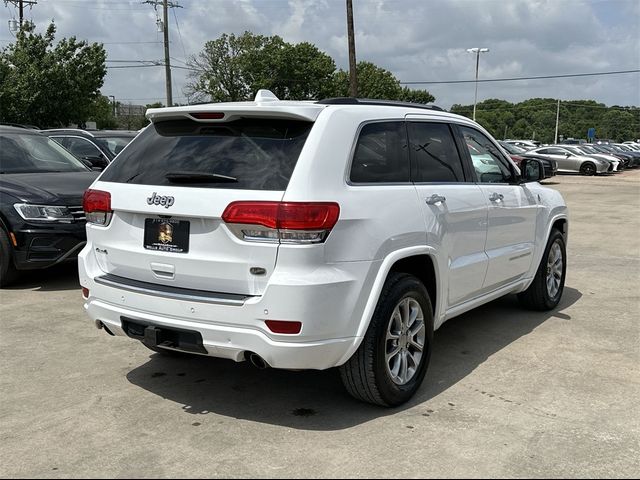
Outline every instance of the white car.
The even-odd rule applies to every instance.
[[[506,294],[518,293],[525,306],[544,311],[558,306],[563,290],[566,268],[567,208],[559,192],[539,185],[544,170],[539,159],[524,160],[521,173],[485,129],[467,118],[420,105],[335,98],[318,102],[279,101],[272,93],[260,90],[254,102],[226,103],[148,110],[147,115],[152,124],[127,146],[84,195],[88,242],[80,255],[79,272],[87,313],[96,326],[114,335],[126,335],[161,353],[189,352],[284,369],[326,369],[339,366],[346,389],[357,399],[389,407],[407,401],[421,385],[431,355],[434,330],[449,319]]]

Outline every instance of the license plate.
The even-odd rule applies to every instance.
[[[189,250],[189,238],[190,222],[170,219],[152,218],[147,218],[145,221],[144,246],[145,249],[175,253],[187,253]]]

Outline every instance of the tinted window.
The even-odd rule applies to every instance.
[[[464,178],[461,160],[448,125],[437,123],[411,122],[408,127],[411,159],[416,169],[415,182],[463,182]]]
[[[501,154],[492,142],[483,134],[476,130],[466,127],[460,127],[475,170],[479,181],[483,183],[509,183],[512,179],[513,175],[509,163]]]
[[[0,173],[22,173],[88,171],[86,167],[61,146],[53,140],[41,135],[4,133],[0,133]]]
[[[77,158],[90,157],[101,157],[102,155],[99,149],[95,147],[92,143],[87,140],[81,138],[67,137],[64,144],[70,152],[74,154]]]
[[[407,145],[406,128],[404,122],[379,122],[365,125],[360,132],[355,151],[350,176],[351,181],[357,183],[386,183],[409,182],[410,178],[409,171],[409,162],[407,152]]]
[[[185,119],[160,122],[151,125],[136,137],[127,149],[121,153],[101,177],[102,181],[151,185],[174,185],[232,189],[285,190],[313,123],[301,121],[266,119],[244,119],[223,123],[201,123]],[[216,180],[216,175],[232,177],[233,181]]]

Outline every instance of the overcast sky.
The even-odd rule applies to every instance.
[[[371,61],[391,71],[401,81],[428,81],[473,80],[475,76],[475,55],[465,51],[471,47],[486,47],[491,51],[480,56],[480,78],[488,79],[640,69],[640,0],[353,0],[355,22],[357,59]],[[200,51],[206,41],[227,33],[241,34],[245,30],[267,35],[279,35],[289,42],[309,41],[334,58],[338,67],[347,68],[347,50],[345,0],[178,0],[182,7],[170,11],[171,58],[176,66],[183,66],[187,57]],[[152,6],[133,0],[38,0],[38,4],[25,15],[37,23],[40,32],[52,18],[58,27],[58,38],[72,36],[104,44],[110,60],[163,60],[162,34],[156,30],[156,14]],[[563,100],[594,99],[608,105],[640,105],[640,73],[622,75],[489,83],[479,84],[478,100],[496,98],[518,101],[534,97],[558,98]],[[102,91],[106,95],[114,95],[119,101],[143,104],[165,100],[164,67],[109,70]],[[454,103],[473,104],[474,83],[456,84],[424,85],[436,98],[436,104],[448,109]],[[173,101],[187,103],[183,90],[187,70],[173,69]],[[0,3],[3,20],[0,26],[0,46],[5,46],[12,39],[6,21],[18,12]]]

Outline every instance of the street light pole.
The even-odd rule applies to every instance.
[[[467,52],[472,53],[476,53],[476,59],[475,82],[475,93],[474,100],[473,117],[474,122],[476,118],[476,111],[477,97],[478,85],[479,63],[479,59],[480,53],[489,52],[489,48],[483,48],[475,47],[466,50]]]
[[[116,115],[116,103],[115,96],[111,95],[107,95],[109,96],[107,97],[112,99],[112,106],[113,116],[115,119]]]

